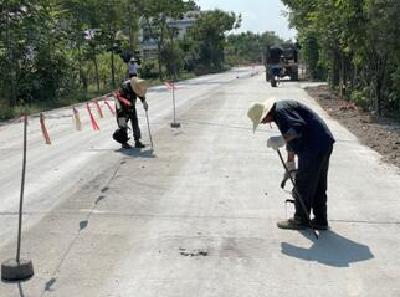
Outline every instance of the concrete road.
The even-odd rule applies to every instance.
[[[359,143],[356,137],[326,115],[306,94],[302,88],[312,83],[285,83],[273,90],[264,80],[264,74],[252,75],[252,69],[236,69],[231,72],[203,77],[181,83],[176,95],[178,120],[182,125],[181,129],[171,129],[171,95],[165,87],[151,88],[148,97],[155,150],[122,150],[110,139],[115,126],[115,120],[107,109],[103,119],[98,119],[100,132],[92,132],[84,107],[80,108],[84,129],[79,132],[73,130],[70,109],[61,109],[46,113],[49,132],[53,142],[50,146],[44,144],[37,118],[30,119],[27,186],[26,191],[22,253],[33,260],[36,274],[30,281],[22,283],[0,283],[0,297],[77,296],[93,297],[120,296],[182,297],[341,296],[400,296],[400,260],[398,256],[400,223],[399,171],[380,162],[380,156]],[[337,140],[331,162],[329,190],[329,217],[332,231],[322,232],[318,241],[308,232],[283,231],[276,228],[276,221],[287,218],[292,212],[290,205],[286,211],[283,202],[290,195],[279,188],[283,172],[276,152],[266,150],[266,137],[279,133],[277,127],[263,127],[253,136],[246,112],[251,102],[262,101],[268,96],[301,100],[319,112],[327,121]],[[14,256],[15,250],[18,199],[20,174],[22,125],[18,123],[0,126],[0,194],[0,261]],[[145,121],[141,108],[140,117],[144,141],[148,143]]]

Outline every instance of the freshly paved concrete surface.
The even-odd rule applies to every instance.
[[[99,120],[101,132],[92,132],[82,106],[84,131],[73,132],[69,109],[62,109],[47,113],[49,133],[53,141],[51,147],[43,144],[37,118],[31,119],[29,129],[28,168],[22,251],[24,257],[32,258],[36,274],[28,283],[0,283],[0,297],[79,296],[91,297],[122,296],[180,297],[343,296],[400,296],[400,223],[399,170],[381,163],[379,155],[359,143],[351,133],[330,118],[307,96],[302,88],[313,83],[285,83],[274,90],[265,82],[263,72],[251,77],[252,69],[237,69],[227,73],[208,76],[181,83],[177,93],[177,116],[182,125],[181,129],[171,129],[171,94],[163,87],[153,88],[148,95],[150,119],[156,151],[121,150],[110,138],[116,123],[106,109],[105,118]],[[291,206],[286,213],[283,201],[290,195],[279,187],[283,172],[277,154],[266,149],[266,137],[278,133],[277,127],[262,127],[253,136],[246,112],[251,102],[262,101],[269,96],[301,100],[319,112],[327,121],[337,140],[331,161],[329,187],[329,217],[332,230],[321,233],[318,241],[308,232],[278,230],[275,223],[291,214]],[[21,160],[21,123],[0,126],[0,225],[0,261],[15,255],[17,209]],[[144,142],[148,142],[145,120],[140,110]]]

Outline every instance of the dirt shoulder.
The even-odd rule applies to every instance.
[[[392,119],[381,119],[377,120],[373,118],[367,113],[356,107],[355,105],[340,99],[331,92],[327,86],[321,86],[317,87],[311,87],[305,88],[309,95],[315,99],[328,113],[331,116],[337,120],[346,127],[359,138],[360,142],[368,146],[377,152],[382,155],[382,161],[395,165],[400,168],[400,124]]]

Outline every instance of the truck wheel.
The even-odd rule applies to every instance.
[[[271,80],[271,87],[277,87],[277,83],[276,78],[274,75]]]
[[[296,81],[300,80],[298,78],[298,67],[293,67],[292,70],[291,77],[291,81]]]

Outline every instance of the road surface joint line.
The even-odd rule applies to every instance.
[[[87,226],[90,218],[97,207],[97,203],[95,202],[92,207],[87,213],[87,217],[80,221],[80,229],[68,246],[64,254],[61,258],[54,271],[49,275],[51,276],[50,280],[46,282],[45,287],[42,292],[41,297],[42,297],[50,290],[53,285],[57,280],[57,274],[75,244],[81,236],[82,232]],[[106,193],[108,190],[111,183],[115,178],[118,172],[121,167],[120,160],[118,160],[117,165],[113,173],[106,183],[104,187],[102,188],[101,193]],[[98,197],[97,199],[96,201],[98,201]],[[77,212],[80,213],[82,212]]]

